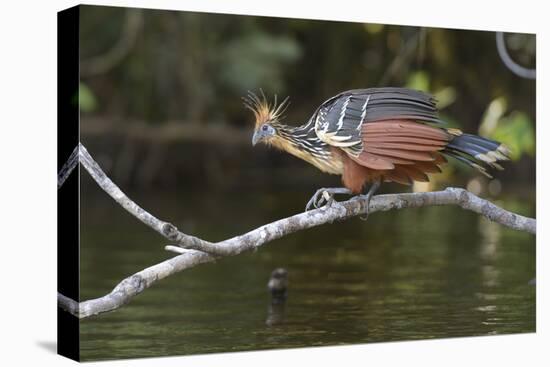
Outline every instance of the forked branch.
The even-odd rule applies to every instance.
[[[365,213],[366,200],[358,197],[326,207],[294,215],[262,226],[247,233],[216,243],[212,243],[183,233],[170,223],[160,220],[140,207],[123,193],[107,176],[81,143],[74,151],[78,151],[78,160],[105,192],[130,213],[173,243],[164,248],[179,255],[145,269],[123,280],[108,294],[99,298],[78,302],[58,293],[58,305],[78,318],[83,318],[117,309],[159,280],[200,264],[213,261],[217,258],[236,255],[246,251],[256,249],[269,242],[298,231],[328,223],[345,220]],[[379,195],[373,197],[369,206],[369,214],[380,211],[443,205],[456,205],[484,216],[488,219],[510,228],[536,234],[536,220],[510,212],[463,189],[457,188],[449,188],[444,191]],[[62,184],[61,175],[67,176],[66,170],[61,170],[59,179]]]

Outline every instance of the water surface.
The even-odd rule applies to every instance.
[[[255,253],[247,253],[190,269],[157,283],[120,309],[81,321],[81,355],[83,360],[95,360],[267,349],[531,332],[535,332],[535,287],[527,283],[535,277],[535,236],[507,229],[457,207],[433,207],[372,214],[366,222],[356,219],[303,231],[268,244]],[[81,213],[81,300],[105,295],[123,278],[174,255],[162,250],[167,241],[129,215],[96,187],[87,184],[83,189]],[[129,192],[131,197],[154,214],[175,224],[183,231],[214,241],[242,233],[265,223],[301,211],[311,192],[232,193],[168,192],[157,193]],[[284,266],[289,272],[289,296],[286,305],[271,307],[266,287],[271,270]],[[525,215],[534,216],[534,203],[509,197],[496,203]]]

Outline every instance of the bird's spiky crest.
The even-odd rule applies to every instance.
[[[278,122],[282,117],[282,115],[288,106],[288,96],[281,103],[277,104],[277,95],[275,95],[273,103],[270,103],[267,99],[262,89],[260,89],[261,97],[250,91],[248,91],[247,96],[243,98],[243,102],[246,108],[250,109],[254,113],[255,119],[255,129],[258,129],[260,126],[269,121]]]

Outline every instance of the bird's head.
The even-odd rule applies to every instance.
[[[281,126],[280,121],[282,113],[284,112],[287,106],[288,97],[283,100],[280,104],[277,104],[277,97],[276,95],[272,104],[268,102],[262,90],[261,92],[262,98],[251,92],[248,93],[247,97],[243,98],[245,106],[253,112],[255,117],[255,127],[252,139],[252,145],[262,142],[269,144],[273,142],[278,136],[279,129]]]

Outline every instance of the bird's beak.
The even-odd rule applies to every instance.
[[[252,138],[252,146],[255,146],[263,137],[263,136],[262,132],[258,130],[258,131],[255,132]]]

